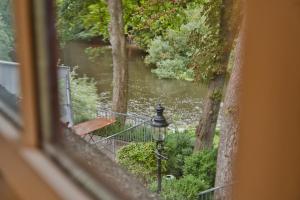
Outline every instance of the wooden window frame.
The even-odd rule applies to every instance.
[[[266,1],[252,0],[247,2],[246,11],[248,21],[246,32],[246,55],[243,73],[243,92],[241,96],[241,127],[239,133],[239,149],[235,171],[238,182],[234,189],[234,199],[250,200],[281,199],[298,200],[300,195],[298,190],[300,179],[299,169],[300,165],[299,126],[299,106],[300,96],[298,91],[300,83],[299,74],[300,61],[299,56],[299,17],[300,10],[299,3],[293,0],[268,2]],[[6,180],[19,197],[30,200],[35,199],[89,199],[88,195],[73,182],[41,149],[41,134],[45,127],[57,127],[57,122],[53,116],[44,119],[40,112],[56,106],[57,102],[45,101],[43,105],[39,104],[38,98],[42,93],[36,86],[37,81],[36,66],[41,63],[36,62],[36,47],[33,40],[34,32],[32,3],[39,1],[49,4],[53,1],[39,0],[14,0],[17,32],[17,48],[21,65],[22,104],[23,126],[21,130],[17,128],[0,114],[0,170]],[[46,59],[44,71],[50,68]],[[49,95],[48,100],[55,100],[54,96]],[[42,87],[57,87],[50,84]],[[40,56],[50,53],[40,52]],[[48,103],[50,107],[45,108]],[[49,170],[47,174],[45,170]]]
[[[15,21],[18,59],[21,63],[20,70],[22,104],[21,105],[21,113],[24,126],[20,129],[15,126],[11,121],[0,115],[0,170],[6,181],[17,195],[22,199],[39,199],[43,196],[43,199],[90,199],[88,195],[69,179],[44,153],[41,149],[41,134],[41,124],[39,112],[38,100],[39,92],[36,86],[37,82],[36,65],[36,48],[34,45],[34,28],[33,5],[33,1],[29,0],[13,1],[13,9],[15,16]],[[51,1],[46,2],[51,3]]]

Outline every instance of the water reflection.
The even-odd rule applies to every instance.
[[[198,121],[201,111],[203,98],[206,93],[206,87],[203,85],[191,82],[176,80],[171,80],[159,79],[152,73],[150,68],[144,64],[143,59],[144,54],[134,49],[130,49],[129,56],[129,106],[128,108],[129,112],[134,112],[138,114],[150,116],[154,114],[154,106],[160,101],[166,108],[166,116],[173,119],[179,127],[190,125],[194,125]],[[94,78],[97,82],[97,87],[102,99],[102,107],[110,107],[111,103],[112,87],[112,62],[111,51],[108,47],[101,55],[93,61],[90,60],[84,50],[93,45],[83,42],[73,42],[66,45],[61,54],[63,64],[71,66],[79,66],[78,71],[79,76],[85,74],[89,77]]]

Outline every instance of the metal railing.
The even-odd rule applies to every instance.
[[[152,129],[150,123],[151,117],[143,116],[131,113],[127,114],[114,112],[109,110],[103,109],[99,109],[97,116],[109,119],[120,119],[120,118],[124,120],[124,122],[120,123],[117,121],[113,124],[109,126],[94,132],[93,134],[94,140],[89,143],[95,145],[110,157],[114,160],[116,156],[117,151],[124,146],[132,142],[148,142],[153,141],[152,135],[151,133]]]
[[[198,200],[227,200],[231,198],[227,198],[229,197],[227,196],[231,194],[232,187],[232,184],[230,184],[228,185],[220,186],[209,189],[199,193],[198,196]]]

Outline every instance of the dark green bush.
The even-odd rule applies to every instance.
[[[182,178],[178,179],[168,180],[163,180],[162,187],[162,191],[160,195],[162,200],[193,200],[197,199],[198,192],[208,189],[209,187],[203,180],[199,178],[192,175],[187,175]],[[157,188],[157,184],[158,183],[154,182],[151,185],[150,190],[154,192]]]
[[[185,157],[189,156],[192,154],[194,145],[193,147],[194,142],[193,141],[193,137],[194,133],[191,133],[187,131],[183,133],[176,133],[168,135],[166,139],[165,148],[166,153],[168,158],[167,163],[167,168],[168,174],[171,174],[177,177],[178,177],[182,176]]]
[[[203,191],[212,187],[213,187],[214,183],[216,168],[217,149],[213,149],[211,150],[206,150],[190,155],[185,158],[185,162],[183,168],[183,175],[181,178],[172,180],[163,180],[163,185],[161,195],[161,199],[166,200],[183,200],[196,199],[199,192]],[[157,190],[156,181],[150,185],[150,190],[155,191]]]
[[[208,185],[213,188],[215,179],[216,167],[217,153],[217,149],[213,149],[211,150],[204,150],[200,152],[198,152],[188,157],[186,157],[183,171],[185,176],[188,175],[192,175],[202,180]]]

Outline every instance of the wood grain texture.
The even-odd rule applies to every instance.
[[[92,132],[93,131],[106,127],[113,124],[116,120],[112,119],[100,118],[99,116],[98,118],[84,122],[83,122],[72,127],[72,128],[75,132],[78,135],[83,136]]]
[[[27,0],[17,1],[13,1],[15,17],[16,29],[16,38],[17,58],[20,63],[21,85],[21,93],[22,101],[21,108],[23,123],[24,123],[22,140],[25,145],[29,147],[35,147],[39,145],[38,138],[38,123],[39,125],[38,118],[37,93],[35,72],[34,51],[33,35],[32,16],[32,0]]]
[[[245,55],[244,66],[242,67],[243,81],[243,91],[241,97],[240,114],[241,126],[239,134],[239,140],[236,176],[238,183],[235,189],[235,199],[240,200],[300,200],[300,147],[299,143],[300,139],[299,123],[300,109],[300,93],[299,93],[300,81],[300,2],[295,0],[276,0],[270,1],[252,0],[248,0],[246,7],[247,27],[245,33]]]

